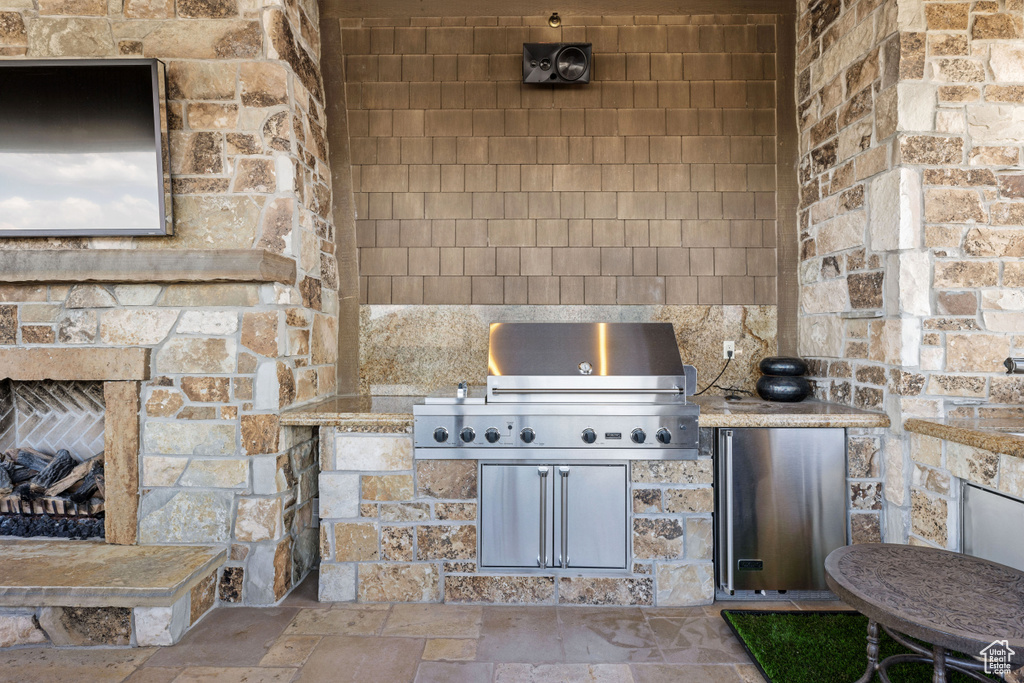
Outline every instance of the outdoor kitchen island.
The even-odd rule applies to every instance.
[[[712,436],[714,427],[838,427],[847,429],[849,534],[852,542],[880,541],[879,519],[881,506],[880,435],[890,423],[886,415],[823,402],[769,403],[754,398],[728,402],[721,397],[692,398],[699,407],[700,446],[697,460],[630,461],[632,553],[630,571],[522,573],[477,571],[478,463],[473,460],[413,460],[413,405],[424,397],[353,396],[333,398],[282,413],[282,424],[320,427],[320,601],[550,604],[697,605],[714,601]]]

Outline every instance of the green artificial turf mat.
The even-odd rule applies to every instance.
[[[852,683],[862,677],[867,665],[866,645],[867,617],[856,612],[769,611],[723,610],[722,615],[744,645],[761,670],[772,683]],[[893,683],[931,683],[933,668],[929,663],[896,664],[887,671]],[[880,630],[880,659],[908,651]],[[970,683],[973,679],[953,671],[949,678],[950,683]]]

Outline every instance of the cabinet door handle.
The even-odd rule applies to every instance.
[[[734,531],[733,527],[734,519],[733,492],[733,431],[728,429],[725,433],[725,455],[726,459],[725,470],[726,516],[726,556],[727,561],[726,584],[727,590],[732,592],[734,583]]]
[[[538,567],[545,567],[547,564],[546,547],[546,540],[547,486],[549,467],[538,467],[538,472],[540,484],[540,495],[539,552],[537,560]]]
[[[568,568],[569,561],[568,554],[568,523],[567,519],[568,511],[568,477],[571,469],[565,465],[559,468],[559,473],[561,477],[561,554],[560,560],[562,569]]]

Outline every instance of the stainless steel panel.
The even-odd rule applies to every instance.
[[[544,565],[551,559],[551,534],[545,533],[551,521],[551,496],[546,494],[550,487],[550,467],[543,467],[549,476],[541,476],[544,472],[535,465],[481,464],[480,469],[480,566],[538,568],[538,549],[543,546],[545,550]]]
[[[615,449],[580,450],[566,449],[562,450],[550,449],[508,449],[496,450],[465,448],[416,448],[413,457],[418,460],[488,460],[521,461],[538,463],[543,462],[603,461],[642,460],[693,460],[699,457],[698,449],[637,450]]]
[[[633,452],[696,449],[698,445],[697,420],[700,408],[695,405],[658,406],[640,405],[548,405],[544,406],[515,404],[458,406],[430,404],[414,406],[414,444],[417,449],[443,448],[447,450],[470,449],[489,452],[514,448],[532,450],[555,448],[576,448],[586,451],[610,448],[629,450],[631,458]],[[466,426],[472,427],[477,436],[473,442],[465,443],[454,437]],[[642,428],[648,437],[643,444],[635,444],[629,439],[632,429]],[[501,436],[497,442],[490,444],[481,436],[491,427],[496,428]],[[438,427],[444,427],[450,436],[447,441],[441,443],[434,441],[433,432]],[[667,429],[672,436],[669,445],[658,442],[655,436],[661,427]],[[525,427],[532,429],[537,438],[531,443],[524,443],[519,435]],[[597,437],[593,444],[585,444],[581,435],[587,428],[595,430]],[[620,438],[610,438],[619,433]]]
[[[732,432],[732,480],[726,492],[720,492],[718,505],[719,533],[718,562],[729,562],[723,537],[729,530],[725,520],[728,511],[722,508],[723,501],[730,501],[733,512],[731,570],[734,590],[826,590],[823,561],[831,550],[845,545],[845,435],[842,429],[789,429],[743,429],[719,430],[719,473],[723,469],[724,431]]]
[[[588,374],[596,376],[635,375],[682,375],[683,369],[672,323],[492,323],[490,329],[488,371],[491,376],[528,375],[536,376],[547,375],[576,376]]]
[[[567,569],[622,569],[627,566],[628,536],[628,469],[625,464],[610,465],[571,465],[557,468],[565,471],[560,483],[562,500],[555,509],[560,518],[555,526],[558,536],[555,547],[560,549],[558,564]]]
[[[1024,502],[964,482],[962,490],[962,549],[964,553],[1019,569],[1024,571]]]

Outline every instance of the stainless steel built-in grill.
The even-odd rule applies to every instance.
[[[436,393],[414,408],[416,458],[551,460],[555,448],[559,458],[586,459],[696,459],[698,407],[686,401],[696,388],[696,369],[682,364],[671,323],[493,323],[491,327],[486,391],[471,389]]]
[[[415,458],[478,460],[479,476],[478,565],[484,569],[543,572],[572,571],[629,572],[629,461],[640,459],[696,459],[698,451],[698,407],[686,401],[696,384],[696,369],[682,364],[671,324],[585,323],[497,323],[491,325],[486,391],[471,391],[461,385],[454,395],[436,394],[414,408]]]

